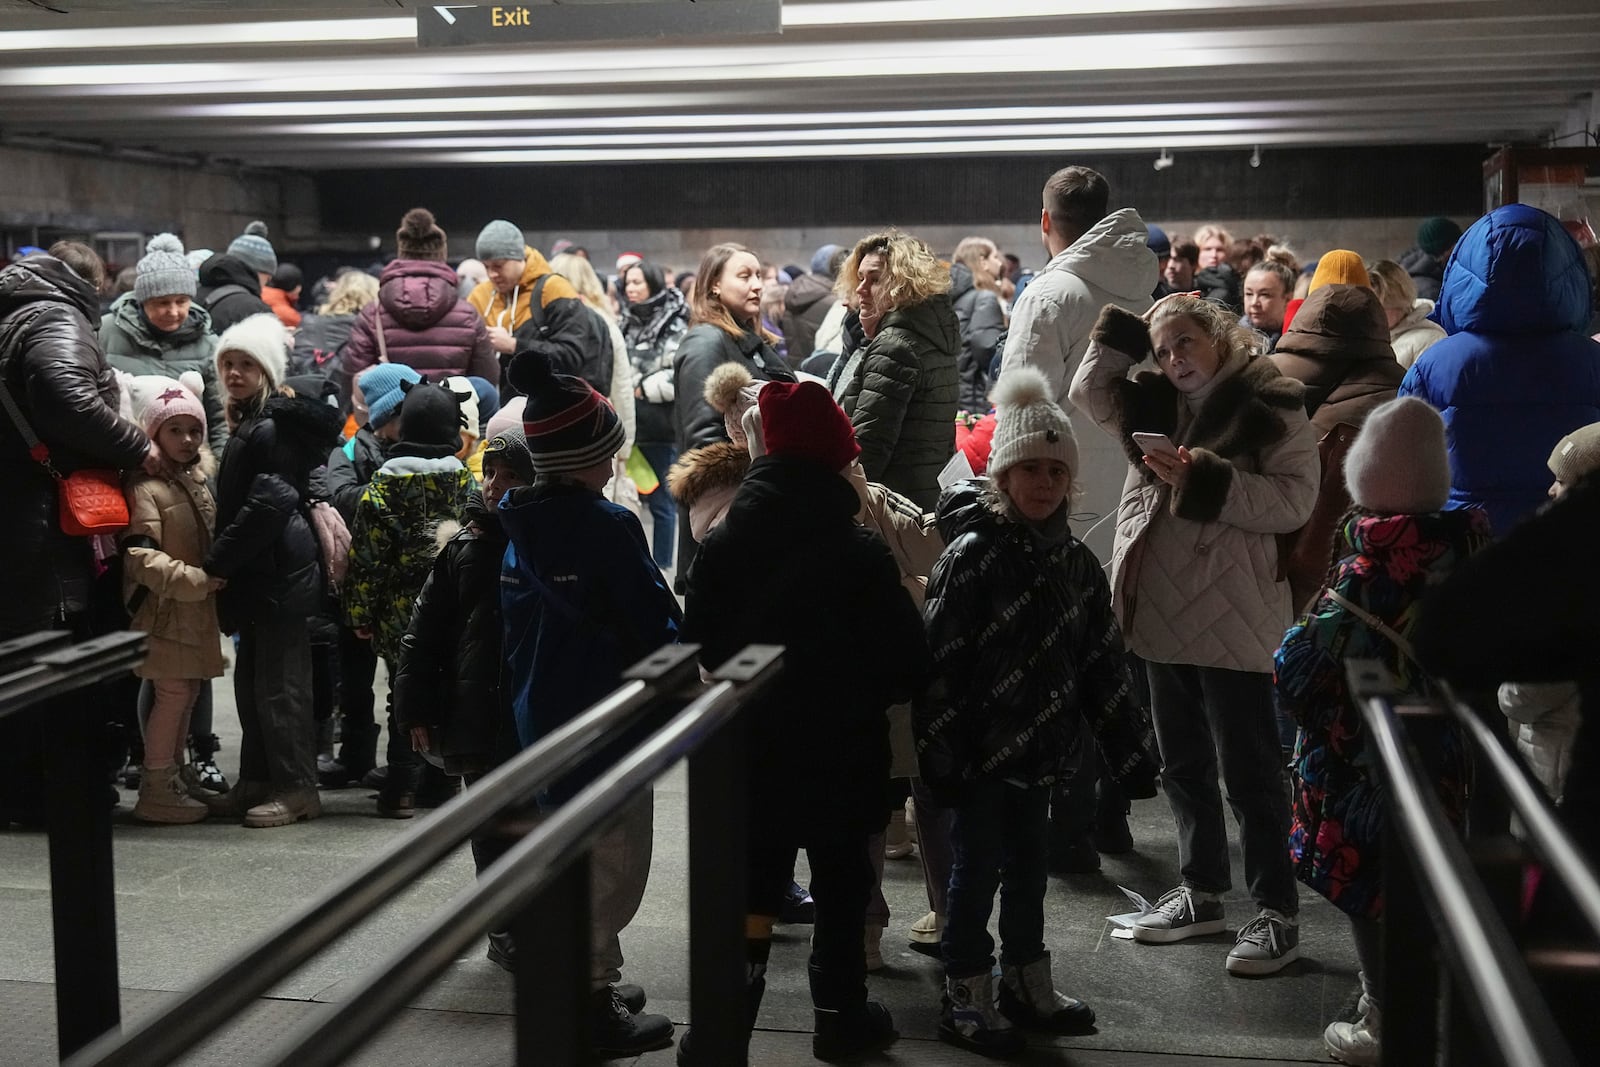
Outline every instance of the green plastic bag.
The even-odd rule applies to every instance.
[[[625,465],[626,472],[636,486],[640,496],[650,495],[660,487],[660,481],[652,467],[636,444],[630,453]]]

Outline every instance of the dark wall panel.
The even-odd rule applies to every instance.
[[[1114,205],[1132,204],[1150,218],[1372,218],[1446,214],[1471,217],[1480,210],[1482,145],[1381,148],[1265,150],[1261,167],[1250,168],[1248,151],[1179,152],[1175,166],[1157,173],[1152,153],[1091,156],[753,162],[692,164],[519,166],[328,171],[317,175],[326,232],[388,232],[407,208],[424,203],[455,229],[471,229],[497,216],[509,217],[526,229],[756,228],[819,225],[925,224],[1012,221],[1037,213],[1042,182],[1054,167],[1075,163],[1093,166],[1109,178]]]

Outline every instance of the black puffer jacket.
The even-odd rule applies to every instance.
[[[1203,298],[1237,313],[1242,312],[1242,279],[1230,265],[1224,263],[1200,270],[1194,276],[1193,288],[1201,292]]]
[[[728,439],[723,416],[712,407],[704,395],[705,382],[714,369],[724,363],[737,361],[743,364],[757,381],[796,381],[795,377],[772,347],[757,334],[747,330],[736,338],[715,324],[703,323],[686,332],[678,349],[675,366],[677,441],[680,452]]]
[[[722,523],[709,533],[690,577],[682,640],[702,644],[702,664],[713,669],[752,642],[785,646],[784,676],[745,712],[749,726],[749,777],[752,809],[802,835],[811,827],[881,832],[887,815],[884,793],[890,765],[887,707],[910,699],[925,681],[930,658],[924,634],[891,552],[880,538],[854,522],[860,499],[846,479],[810,460],[766,456],[754,461]],[[781,566],[751,565],[760,560],[781,561]]]
[[[994,358],[998,344],[1005,333],[1005,316],[997,293],[976,286],[969,268],[962,262],[951,266],[951,297],[961,334],[963,346],[958,362],[960,384],[959,403],[963,410],[980,414],[986,413],[990,408],[988,394],[990,383],[987,371]]]
[[[1413,247],[1400,255],[1397,261],[1398,265],[1407,272],[1413,282],[1419,299],[1437,300],[1441,292],[1445,263],[1435,256],[1424,251],[1419,247]]]
[[[36,254],[0,271],[0,377],[26,420],[48,448],[53,465],[63,474],[87,468],[137,469],[149,450],[149,440],[139,428],[117,416],[118,388],[95,337],[100,308],[95,290],[55,258]],[[0,635],[14,635],[48,626],[87,608],[93,568],[89,539],[65,536],[59,526],[57,485],[47,471],[28,456],[28,446],[11,418],[0,408],[0,497],[7,512],[0,526],[0,559],[7,561],[4,597],[0,597]]]
[[[467,525],[443,546],[415,602],[410,624],[401,642],[394,688],[394,709],[403,730],[423,725],[430,729],[432,743],[450,774],[484,773],[518,749],[514,721],[504,680],[500,571],[508,540],[497,515],[476,495],[464,514]]]
[[[255,314],[274,313],[261,297],[261,283],[258,275],[242,261],[225,253],[219,253],[206,260],[200,267],[198,273],[199,284],[198,299],[210,312],[212,330],[219,336],[233,325]]]
[[[1115,778],[1127,782],[1131,795],[1153,795],[1155,767],[1150,723],[1132,691],[1121,634],[1112,611],[1109,585],[1094,554],[1071,534],[1065,507],[1043,526],[1011,521],[997,513],[993,489],[985,478],[956,483],[942,494],[937,511],[939,529],[948,546],[930,575],[923,614],[935,660],[933,682],[913,713],[923,783],[947,803],[958,803],[964,787],[979,779],[1008,779],[1034,786],[1051,784],[1074,762],[1086,718]]]
[[[843,357],[853,368],[837,397],[854,424],[861,449],[860,461],[870,481],[880,482],[930,511],[938,499],[937,476],[953,454],[959,395],[957,364],[962,348],[960,328],[948,294],[938,294],[922,302],[886,313],[860,359]]]
[[[325,585],[319,543],[305,511],[311,502],[310,475],[324,464],[341,428],[337,410],[307,397],[273,397],[262,409],[242,420],[223,455],[216,482],[217,534],[205,563],[206,572],[229,581],[219,595],[218,614],[223,631],[232,634],[248,623],[267,618],[309,617],[322,611]]]
[[[350,439],[330,451],[323,486],[330,501],[349,527],[354,523],[356,507],[364,489],[388,457],[384,443],[365,425]]]

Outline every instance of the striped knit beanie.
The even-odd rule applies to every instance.
[[[625,438],[625,430],[611,405],[582,378],[555,372],[546,354],[532,350],[520,353],[515,359],[517,384],[527,395],[523,416],[523,429],[536,473],[541,476],[579,473],[615,457]]]

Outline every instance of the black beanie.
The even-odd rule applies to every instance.
[[[425,458],[441,458],[457,453],[462,446],[461,432],[465,425],[458,398],[444,386],[423,382],[401,384],[406,396],[401,402],[399,420],[399,443],[390,451]]]

